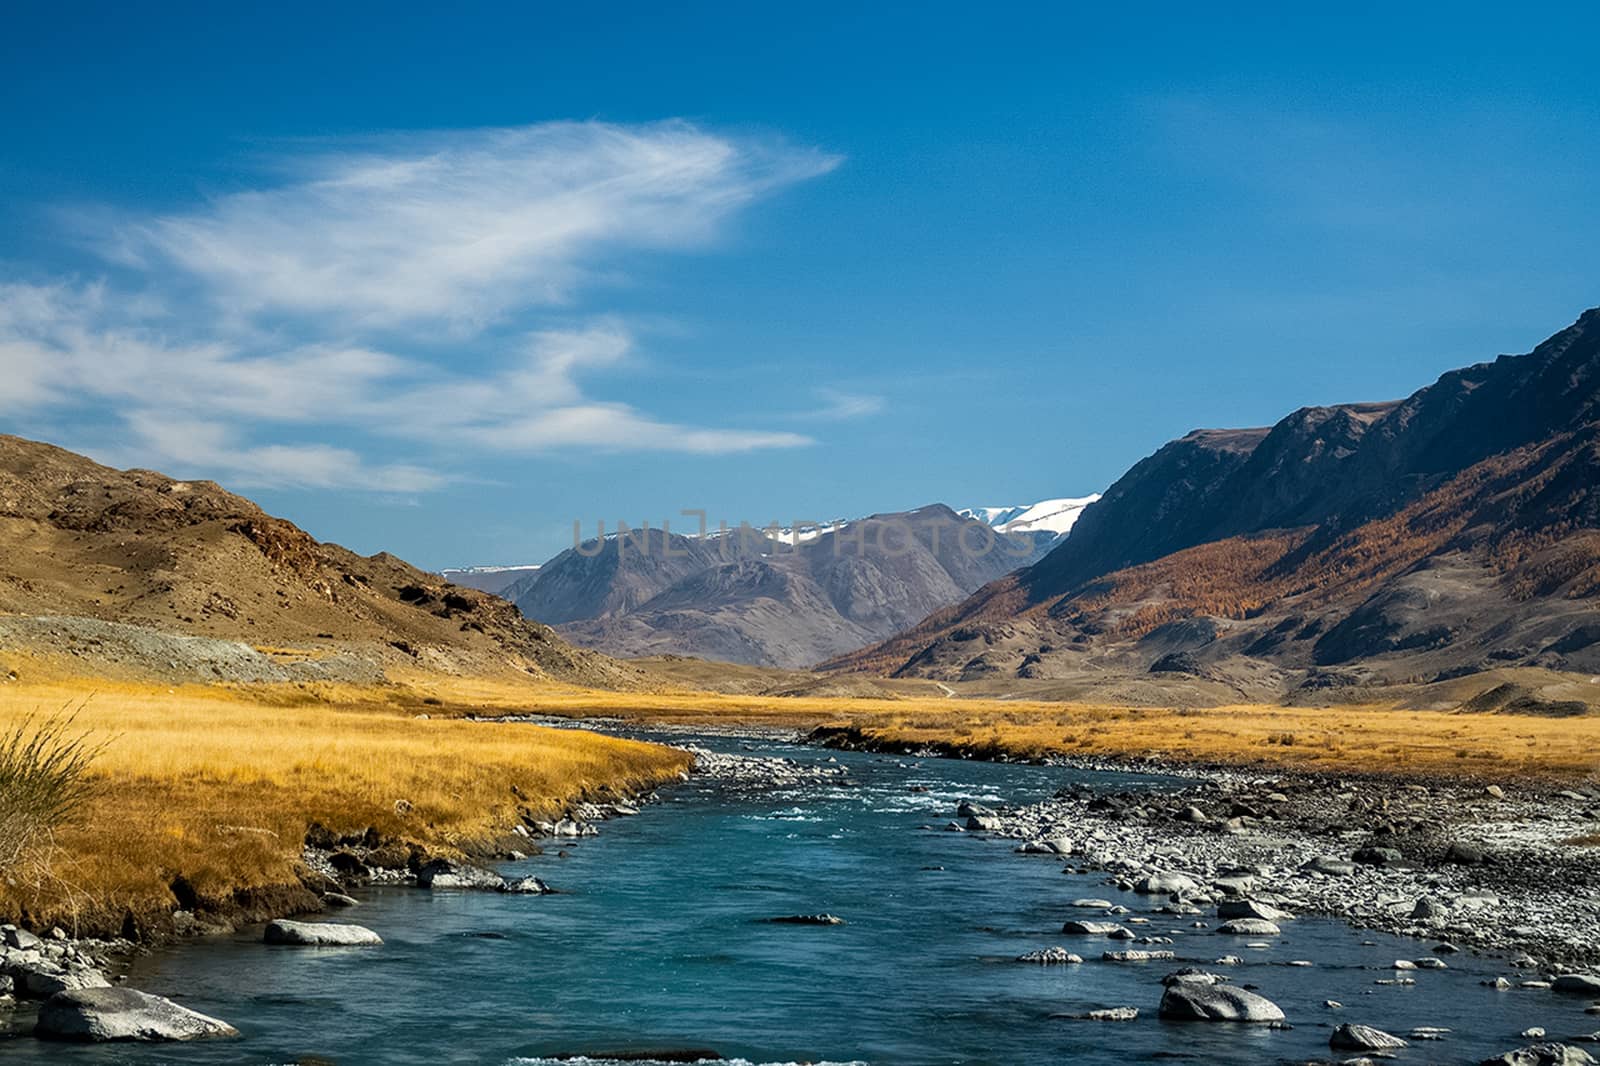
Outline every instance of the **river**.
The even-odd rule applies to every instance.
[[[827,752],[774,740],[692,737],[701,746],[818,761],[832,757],[848,767],[851,785],[811,784],[781,792],[742,791],[702,777],[667,790],[638,816],[605,822],[601,834],[502,868],[545,878],[560,894],[538,897],[393,888],[371,890],[346,918],[376,929],[387,943],[367,950],[264,947],[257,930],[175,946],[140,959],[129,983],[230,1021],[244,1033],[240,1041],[162,1047],[76,1047],[7,1041],[7,1061],[100,1064],[544,1064],[556,1056],[703,1048],[755,1063],[986,1064],[1131,1063],[1161,1058],[1231,1064],[1327,1059],[1330,1025],[1349,1020],[1403,1034],[1416,1026],[1448,1027],[1448,1039],[1398,1052],[1403,1063],[1472,1062],[1520,1044],[1519,1031],[1540,1024],[1556,1038],[1595,1029],[1582,1002],[1532,990],[1493,991],[1479,982],[1509,972],[1502,961],[1452,955],[1448,970],[1414,972],[1415,986],[1378,985],[1395,961],[1429,954],[1432,945],[1359,932],[1337,922],[1302,916],[1263,950],[1160,914],[1140,929],[1175,937],[1179,963],[1102,963],[1100,951],[1129,945],[1059,935],[1062,920],[1096,916],[1069,906],[1078,897],[1104,897],[1148,915],[1159,901],[1118,891],[1093,874],[1063,875],[1058,859],[1013,854],[1013,842],[942,830],[963,797],[989,803],[1034,801],[1073,781],[1163,787],[1159,779],[1056,768]],[[1160,976],[1183,964],[1207,965],[1223,954],[1241,954],[1246,963],[1224,971],[1282,1005],[1293,1029],[1160,1022]],[[1086,956],[1083,965],[1042,967],[1014,961],[1022,952],[1057,944]],[[1127,1004],[1141,1011],[1132,1023],[1079,1021],[1061,1015]],[[848,924],[830,927],[771,924],[769,918],[819,912],[841,916]]]

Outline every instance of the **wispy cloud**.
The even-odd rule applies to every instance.
[[[841,391],[833,388],[818,388],[815,393],[821,403],[819,407],[800,416],[807,420],[838,421],[866,417],[882,413],[887,406],[883,396]]]
[[[420,463],[389,461],[397,447],[522,454],[559,448],[722,453],[810,444],[802,433],[675,423],[590,393],[585,376],[626,366],[637,343],[624,321],[579,307],[589,280],[615,277],[618,256],[702,246],[733,212],[780,187],[823,174],[837,158],[779,142],[731,138],[672,122],[645,126],[561,123],[511,129],[376,138],[287,160],[278,185],[217,197],[190,211],[114,222],[99,246],[117,283],[0,284],[0,415],[114,413],[118,456],[254,484],[412,492],[438,487],[449,475]],[[839,417],[849,398],[838,396],[818,418]],[[319,437],[364,440],[371,445],[335,446]],[[475,352],[468,370],[457,357],[463,343]],[[539,324],[559,304],[563,325]]]
[[[205,282],[220,299],[241,310],[327,315],[376,325],[435,319],[480,324],[512,309],[566,302],[601,255],[617,248],[684,248],[707,240],[726,216],[766,192],[824,173],[837,165],[837,158],[814,150],[715,136],[681,121],[634,127],[589,123],[554,123],[521,128],[383,138],[290,163],[291,181],[277,188],[220,196],[196,211],[126,224],[118,229],[112,251],[125,261],[156,266],[164,259]]]

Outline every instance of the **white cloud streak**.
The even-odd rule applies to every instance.
[[[837,157],[784,145],[732,141],[679,121],[638,127],[572,122],[377,141],[357,151],[318,156],[296,168],[297,179],[280,188],[219,196],[203,209],[122,227],[116,249],[124,259],[146,263],[167,260],[210,285],[219,298],[235,309],[321,315],[385,326],[435,319],[479,325],[515,308],[568,302],[590,263],[611,248],[681,248],[705,242],[725,216],[773,189],[825,173],[837,165]]]
[[[824,173],[838,160],[813,150],[717,136],[681,122],[629,127],[589,123],[375,139],[290,163],[280,186],[219,196],[193,211],[116,224],[101,251],[140,282],[118,293],[104,283],[0,284],[0,416],[55,414],[77,421],[111,412],[117,458],[228,478],[242,485],[427,491],[448,477],[419,463],[387,461],[394,448],[520,455],[562,448],[715,454],[810,444],[803,433],[677,424],[586,392],[584,375],[626,366],[636,344],[625,324],[601,314],[563,328],[514,328],[544,309],[567,304],[619,254],[702,246],[736,210],[775,189]],[[484,369],[466,371],[425,344],[442,336],[471,347]],[[833,395],[818,419],[849,417],[854,398]],[[358,450],[299,438],[337,435],[372,441]]]

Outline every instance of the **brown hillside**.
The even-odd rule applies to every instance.
[[[297,678],[372,679],[391,667],[418,666],[450,672],[519,672],[588,684],[628,685],[638,677],[636,669],[595,653],[573,648],[496,596],[452,585],[385,553],[367,557],[323,542],[211,482],[182,482],[148,470],[118,471],[54,446],[0,434],[0,648],[119,663],[128,669],[234,680],[276,680]],[[214,643],[162,640],[161,634],[184,634]],[[231,648],[216,642],[241,642],[250,648]]]

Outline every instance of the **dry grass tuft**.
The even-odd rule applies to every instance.
[[[30,716],[0,735],[0,869],[17,867],[58,830],[69,824],[91,798],[93,789],[86,772],[101,748],[73,731],[76,713],[62,712],[40,720]]]

